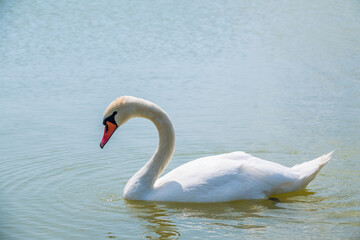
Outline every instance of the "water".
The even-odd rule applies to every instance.
[[[7,239],[179,239],[264,239],[358,239],[360,235],[359,145],[360,141],[360,5],[358,1],[302,1],[293,3],[276,1],[199,1],[192,2],[166,1],[4,1],[0,2],[0,151],[0,239]],[[177,138],[175,154],[166,171],[199,157],[239,150],[289,166],[317,157],[332,150],[336,151],[334,157],[307,189],[299,193],[282,196],[277,200],[241,201],[215,204],[185,204],[125,201],[122,197],[122,190],[128,180],[152,154],[158,142],[156,128],[145,119],[134,119],[118,130],[103,150],[98,147],[103,133],[102,114],[111,100],[122,95],[132,95],[153,101],[166,110],[174,123]]]

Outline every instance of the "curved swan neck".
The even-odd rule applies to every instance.
[[[148,175],[151,180],[151,186],[153,186],[156,180],[161,174],[171,159],[174,150],[175,144],[175,136],[173,126],[168,116],[159,106],[153,105],[150,109],[154,111],[145,111],[143,117],[144,117],[152,121],[156,127],[158,131],[159,137],[159,142],[158,147],[151,159],[147,163],[144,167],[146,167],[148,171]]]
[[[156,127],[158,131],[159,137],[159,144],[157,149],[151,159],[130,179],[125,187],[124,191],[126,195],[140,194],[152,189],[157,179],[161,174],[165,168],[168,164],[172,156],[174,150],[175,144],[175,136],[173,126],[168,116],[165,111],[158,106],[150,102],[143,100],[134,108],[136,109],[130,117],[141,117],[146,118],[152,121]],[[127,196],[127,198],[132,198],[131,196]]]

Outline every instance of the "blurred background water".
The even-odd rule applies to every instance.
[[[83,1],[0,1],[0,239],[143,239],[208,239],[264,239],[358,239],[360,235],[359,145],[360,136],[360,2],[355,0],[314,1]],[[175,154],[166,171],[199,157],[239,150],[289,166],[311,159],[335,149],[335,156],[304,192],[282,196],[279,201],[263,200],[213,204],[142,203],[125,201],[121,193],[127,181],[151,156],[157,145],[157,129],[145,119],[134,119],[118,130],[103,150],[98,147],[103,133],[102,115],[109,102],[122,95],[132,95],[153,101],[166,110],[174,123],[177,139]]]

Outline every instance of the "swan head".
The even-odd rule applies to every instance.
[[[127,122],[132,116],[136,110],[136,106],[137,98],[132,97],[128,96],[124,96],[116,99],[109,105],[105,111],[103,121],[103,125],[105,126],[104,133],[103,137],[100,144],[100,146],[102,149],[119,126]]]

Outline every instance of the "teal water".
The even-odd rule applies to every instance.
[[[3,1],[0,7],[0,239],[209,239],[358,239],[360,235],[360,147],[360,2],[355,0],[282,2],[278,1],[72,1]],[[185,204],[125,201],[121,193],[127,181],[151,156],[157,145],[157,129],[145,119],[134,119],[118,130],[103,150],[98,146],[103,133],[102,115],[109,102],[122,95],[132,95],[153,101],[167,111],[174,124],[177,139],[174,157],[166,171],[199,157],[240,150],[265,159],[291,166],[335,150],[334,157],[311,184],[302,192],[279,197],[278,201],[262,200],[212,204]]]

